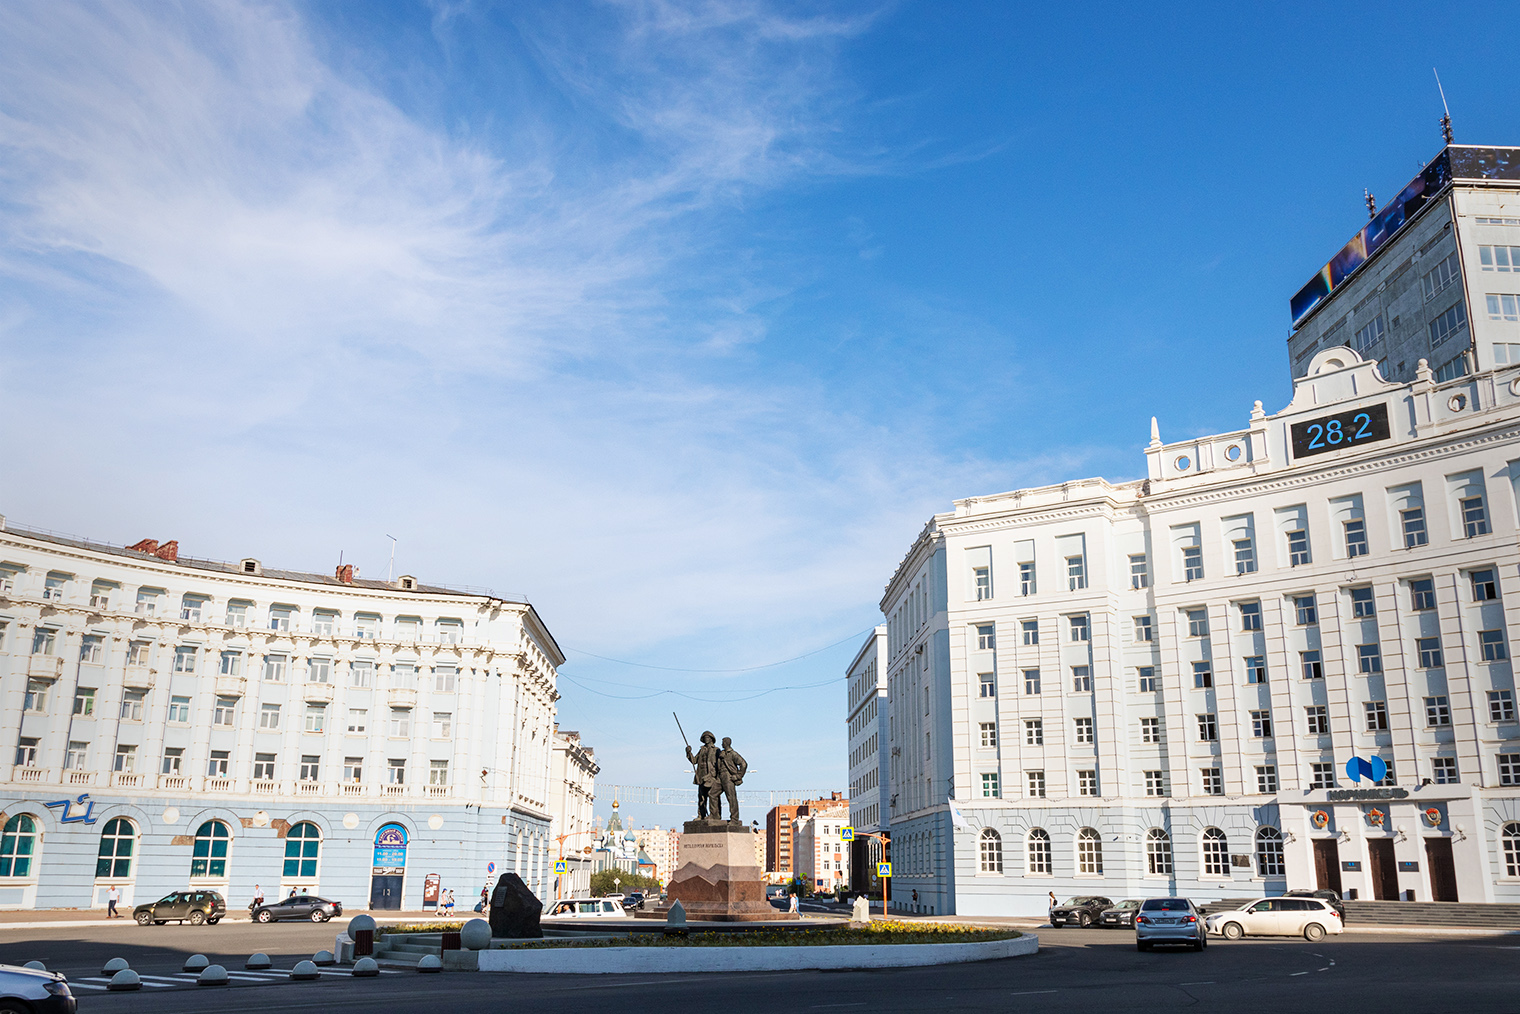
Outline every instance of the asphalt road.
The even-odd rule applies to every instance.
[[[222,989],[164,987],[132,993],[81,992],[80,1010],[86,1014],[209,1011],[228,1014],[266,1010],[415,1011],[444,1000],[452,1010],[495,1011],[560,1008],[591,1003],[634,1012],[679,1010],[684,1014],[766,1014],[779,1009],[847,1014],[852,1010],[932,1012],[1090,1012],[1094,1010],[1195,1008],[1226,1011],[1335,1012],[1378,1010],[1478,1013],[1520,1011],[1520,936],[1450,937],[1349,933],[1314,944],[1295,939],[1213,942],[1204,953],[1175,950],[1138,954],[1128,931],[1043,930],[1037,956],[973,964],[902,970],[658,976],[547,976],[401,972],[376,979],[351,979],[338,973],[313,983],[291,983],[274,975]],[[232,970],[251,949],[265,949],[283,968],[329,942],[312,926],[244,926],[206,931],[161,927],[124,934],[114,930],[0,931],[0,958],[10,963],[37,956],[67,974],[98,974],[99,959],[121,953],[141,972],[173,971],[190,951],[233,956]]]

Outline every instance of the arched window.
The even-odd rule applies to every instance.
[[[1267,826],[1259,829],[1256,834],[1256,854],[1259,876],[1285,876],[1284,846],[1281,831],[1275,827]],[[1512,825],[1519,829],[1520,825]]]
[[[1510,877],[1520,877],[1520,823],[1512,822],[1505,824],[1501,831],[1501,839],[1506,871],[1506,875]]]
[[[1027,873],[1032,874],[1050,874],[1052,870],[1051,838],[1043,828],[1035,827],[1028,834],[1026,843],[1027,855]]]
[[[96,878],[127,878],[131,876],[132,859],[134,852],[136,829],[130,821],[124,818],[114,818],[105,824],[101,837],[95,874]]]
[[[1225,833],[1216,827],[1209,827],[1204,830],[1202,838],[1203,863],[1201,872],[1206,876],[1229,876],[1228,842]]]
[[[1147,832],[1146,841],[1147,872],[1152,875],[1169,876],[1173,874],[1173,865],[1172,846],[1169,834],[1164,829],[1152,828]]]
[[[37,832],[35,819],[27,814],[17,814],[6,822],[0,835],[0,877],[28,877],[32,874],[31,865],[35,851]]]
[[[986,873],[1003,873],[1003,866],[1002,841],[998,832],[991,828],[983,828],[980,839],[980,850],[981,872]]]
[[[1077,838],[1077,873],[1082,874],[1090,874],[1101,875],[1103,871],[1101,838],[1096,830],[1089,827],[1080,829]]]
[[[226,878],[226,863],[230,842],[230,833],[226,824],[219,820],[211,820],[203,823],[196,831],[190,877],[217,878]]]
[[[283,878],[316,878],[321,841],[319,829],[311,822],[301,822],[292,826],[287,833],[283,871]]]

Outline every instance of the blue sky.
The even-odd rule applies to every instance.
[[[872,623],[883,584],[926,518],[954,498],[1091,475],[1134,478],[1153,414],[1167,439],[1239,427],[1257,397],[1272,411],[1287,401],[1287,299],[1363,222],[1362,187],[1388,199],[1440,148],[1433,66],[1440,66],[1460,142],[1520,144],[1515,5],[1260,5],[769,4],[757,2],[73,4],[49,0],[0,10],[0,510],[19,522],[118,542],[178,538],[186,554],[325,571],[341,551],[367,575],[384,573],[392,533],[400,569],[426,579],[529,595],[567,651],[560,718],[597,748],[604,783],[680,786],[687,777],[670,715],[736,738],[759,789],[845,787],[842,671]],[[634,819],[671,824],[683,811],[632,806]]]

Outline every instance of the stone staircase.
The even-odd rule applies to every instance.
[[[374,956],[378,962],[399,966],[415,967],[420,958],[429,954],[442,957],[442,933],[432,934],[388,934],[376,940]]]
[[[1343,902],[1346,911],[1345,922],[1349,927],[1372,926],[1439,927],[1503,930],[1520,930],[1520,904],[1482,903],[1453,903],[1351,900]],[[1201,907],[1205,915],[1231,910],[1256,899],[1239,898],[1211,902]]]

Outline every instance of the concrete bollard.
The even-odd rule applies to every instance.
[[[209,960],[205,955],[196,953],[186,959],[182,967],[182,971],[186,973],[198,973],[207,968],[210,964]]]
[[[321,975],[316,966],[311,960],[302,960],[295,965],[290,974],[290,979],[297,981],[307,981],[319,979]]]
[[[103,967],[101,974],[106,976],[113,975],[117,972],[129,968],[129,963],[125,958],[119,957],[114,957],[106,962]]]
[[[379,971],[378,963],[371,957],[360,957],[354,964],[352,971],[353,977],[373,977],[378,975]]]
[[[132,991],[141,989],[141,980],[137,973],[128,968],[123,968],[113,975],[107,987],[108,991]]]
[[[24,967],[28,969],[40,971],[47,971],[45,964],[42,961],[33,959],[25,963]]]
[[[461,946],[466,949],[476,951],[489,949],[492,937],[490,924],[485,919],[470,919],[462,928],[459,934]]]
[[[326,950],[320,950],[313,955],[311,961],[317,966],[330,966],[336,963],[333,952]]]
[[[245,968],[251,970],[265,970],[272,967],[272,962],[268,955],[262,952],[256,952],[249,957],[245,963]]]
[[[421,957],[418,962],[416,970],[420,973],[436,973],[442,971],[442,962],[439,956],[430,954]]]
[[[229,976],[225,967],[219,964],[211,964],[201,971],[197,980],[197,986],[224,986],[229,984]]]

